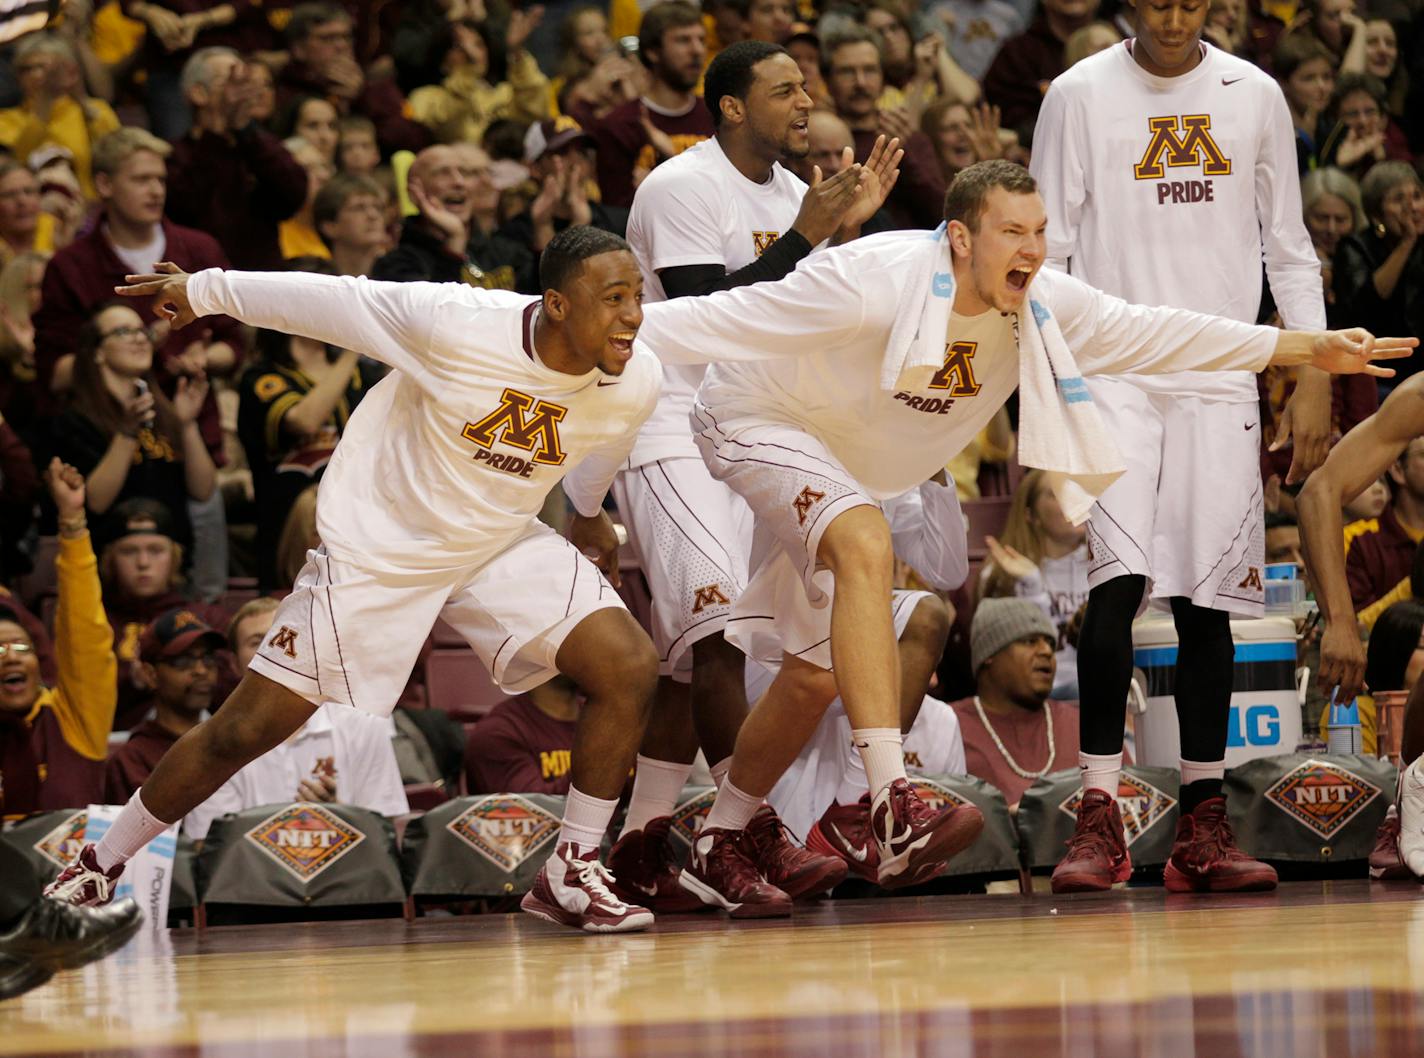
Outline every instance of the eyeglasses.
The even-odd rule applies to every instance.
[[[185,654],[169,659],[164,659],[164,663],[180,671],[190,671],[200,664],[210,670],[216,669],[218,662],[217,654],[212,653],[202,654]]]
[[[148,332],[144,327],[125,326],[121,326],[101,334],[101,338],[106,340],[112,337],[123,339],[141,336],[148,338],[149,336]]]
[[[4,658],[12,653],[16,656],[22,658],[30,655],[34,653],[35,649],[33,645],[22,642],[14,642],[10,643],[0,643],[0,658]]]

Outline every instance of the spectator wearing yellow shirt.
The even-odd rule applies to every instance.
[[[91,167],[92,144],[104,135],[121,127],[117,116],[105,101],[87,95],[78,60],[71,44],[55,34],[46,32],[28,36],[18,44],[13,62],[23,97],[20,105],[0,110],[0,143],[22,160],[41,147],[52,144],[68,150],[84,196],[92,200],[95,196]]]

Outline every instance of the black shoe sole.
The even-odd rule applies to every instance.
[[[76,969],[101,959],[125,946],[143,925],[144,917],[140,911],[133,919],[110,932],[95,938],[89,946],[58,953],[53,959],[35,959],[36,964],[47,967],[53,972]]]
[[[53,971],[45,967],[32,963],[19,963],[8,972],[0,973],[0,1001],[12,999],[41,986],[49,981],[53,975]]]

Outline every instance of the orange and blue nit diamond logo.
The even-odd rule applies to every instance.
[[[506,873],[511,873],[557,834],[560,824],[559,818],[522,797],[505,795],[492,795],[481,799],[446,825],[449,831]]]
[[[1126,843],[1129,847],[1142,835],[1168,814],[1177,801],[1143,779],[1124,773],[1120,778],[1116,797],[1123,823]],[[1082,798],[1081,787],[1058,806],[1060,810],[1076,821]]]
[[[292,804],[279,811],[248,832],[246,838],[300,881],[306,883],[327,869],[365,840],[365,835],[317,804]]]
[[[44,835],[42,839],[32,847],[45,858],[61,868],[66,867],[76,859],[83,844],[87,823],[87,811],[79,810],[66,817],[60,824]]]
[[[1293,769],[1265,792],[1265,797],[1288,815],[1321,837],[1328,839],[1342,828],[1381,793],[1380,788],[1344,768],[1311,758]]]
[[[702,827],[715,799],[716,793],[715,788],[710,788],[680,804],[672,816],[672,827],[671,832],[690,848]]]

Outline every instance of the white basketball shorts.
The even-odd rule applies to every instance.
[[[555,657],[565,638],[587,615],[607,607],[623,608],[622,602],[597,568],[563,537],[539,522],[485,566],[452,574],[377,575],[328,555],[324,547],[311,551],[292,591],[277,608],[271,629],[250,668],[318,706],[332,701],[385,717],[392,712],[436,617],[441,617],[464,636],[501,688],[513,695],[545,682],[556,674]]]
[[[722,633],[733,606],[747,582],[753,515],[744,500],[728,486],[714,479],[700,457],[665,459],[618,474],[612,490],[631,545],[645,573],[652,600],[653,639],[660,656],[660,674],[685,683],[691,679],[692,645],[711,635]]]
[[[1151,395],[1124,381],[1101,375],[1087,380],[1109,433],[1117,438],[1128,469],[1100,498],[1089,519],[1090,587],[1128,573],[1148,577],[1150,598],[1185,597],[1200,606],[1256,617],[1263,613],[1264,524],[1263,493],[1259,460],[1261,434],[1257,404],[1208,402],[1188,395]]]

